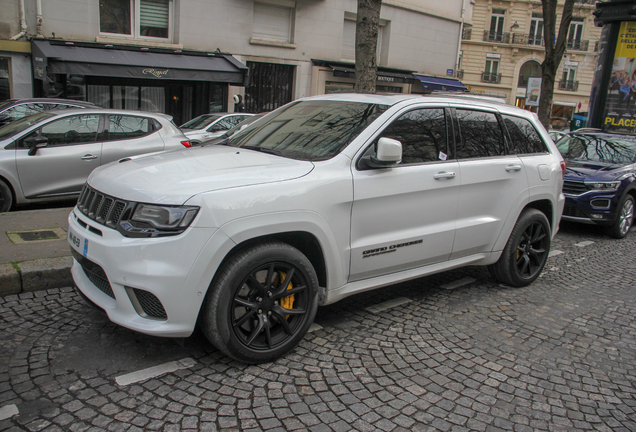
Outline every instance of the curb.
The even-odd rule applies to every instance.
[[[72,256],[63,256],[65,257],[39,259],[21,262],[0,264],[0,297],[17,294],[71,286],[74,284],[70,271],[73,261]]]

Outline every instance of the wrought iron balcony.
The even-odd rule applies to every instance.
[[[568,50],[579,51],[588,51],[589,45],[589,41],[587,40],[581,40],[577,41],[576,40],[572,41],[568,41],[567,44],[567,48]]]
[[[538,35],[534,35],[518,33],[514,33],[512,37],[512,44],[523,45],[540,46],[544,46],[544,40],[542,36]]]
[[[462,40],[471,40],[472,32],[472,28],[463,28],[462,31]]]
[[[492,73],[483,72],[481,78],[481,82],[498,84],[500,83],[502,74]]]
[[[559,82],[559,90],[570,91],[578,91],[578,89],[579,81],[562,80],[560,81]]]
[[[487,30],[485,31],[484,32],[483,41],[489,42],[504,43],[510,43],[510,33],[508,32],[492,32]]]

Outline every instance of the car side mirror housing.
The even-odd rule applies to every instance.
[[[31,156],[35,155],[37,153],[38,149],[43,148],[48,146],[48,138],[43,136],[37,136],[35,137],[26,138],[25,142],[26,146],[30,148],[29,149],[28,155]]]
[[[381,137],[376,144],[375,155],[365,156],[361,161],[369,168],[386,168],[394,166],[400,163],[402,159],[402,145],[400,141],[392,138]]]

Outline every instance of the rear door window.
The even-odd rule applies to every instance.
[[[491,112],[463,109],[456,109],[455,112],[459,127],[459,136],[456,140],[456,158],[461,159],[499,156],[506,154],[505,147],[504,136],[498,120],[496,114]]]
[[[502,117],[507,131],[510,138],[509,151],[513,154],[523,154],[546,153],[548,152],[545,144],[532,124],[528,120],[514,116],[504,115]]]

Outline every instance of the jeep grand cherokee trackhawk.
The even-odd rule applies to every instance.
[[[94,170],[69,218],[68,238],[75,259],[71,274],[84,298],[104,311],[114,323],[154,336],[189,337],[198,321],[209,340],[228,356],[249,363],[271,361],[297,346],[315,317],[317,306],[329,304],[353,294],[465,265],[488,265],[495,279],[515,287],[532,283],[544,268],[565,202],[562,193],[564,163],[548,134],[533,114],[510,106],[469,97],[400,95],[396,96],[343,94],[312,97],[291,102],[257,121],[219,145],[124,159]]]

